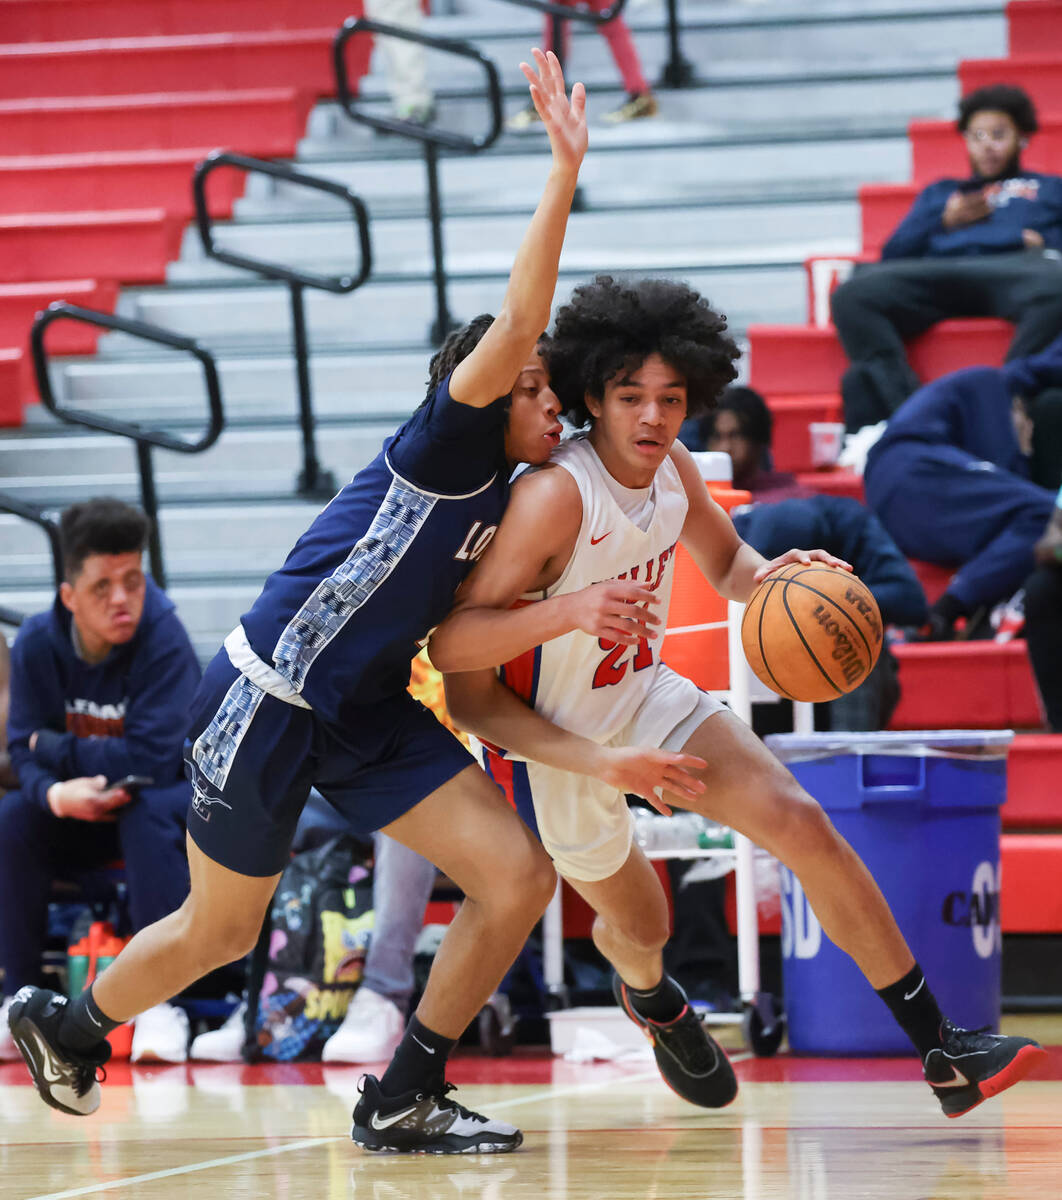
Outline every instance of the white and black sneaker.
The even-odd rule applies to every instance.
[[[360,1084],[361,1097],[353,1110],[352,1140],[366,1151],[380,1153],[481,1154],[510,1152],[522,1144],[522,1133],[514,1127],[471,1111],[448,1097],[455,1085],[446,1082],[433,1091],[423,1090],[412,1091],[396,1097],[384,1097],[376,1077],[366,1074]]]
[[[36,1087],[43,1100],[53,1108],[72,1115],[82,1116],[94,1113],[101,1103],[101,1093],[96,1079],[97,1071],[110,1059],[111,1047],[104,1039],[91,1053],[76,1054],[59,1045],[58,1033],[67,1001],[66,997],[53,991],[26,986],[16,994],[8,1012],[9,1025],[13,1039],[26,1063]]]

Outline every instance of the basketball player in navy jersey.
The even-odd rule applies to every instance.
[[[614,992],[628,1016],[650,1036],[661,1073],[677,1093],[695,1104],[719,1108],[736,1095],[736,1081],[724,1055],[692,1013],[680,986],[663,972],[662,949],[668,935],[668,912],[660,881],[632,837],[632,819],[623,795],[601,779],[596,760],[616,745],[654,745],[699,759],[703,791],[648,799],[668,813],[668,800],[740,831],[784,862],[797,876],[826,934],[852,956],[921,1053],[925,1074],[947,1116],[958,1116],[1022,1078],[1045,1053],[1031,1040],[969,1032],[945,1020],[876,883],[823,811],[737,717],[664,664],[643,615],[602,641],[581,629],[572,608],[600,580],[640,577],[659,598],[651,624],[665,627],[675,544],[680,540],[719,595],[745,603],[756,584],[782,565],[814,559],[848,568],[823,550],[791,551],[769,562],[739,538],[726,514],[710,496],[689,453],[675,438],[684,419],[709,412],[723,386],[732,380],[737,352],[723,321],[691,288],[661,279],[626,285],[601,276],[559,311],[548,355],[553,386],[571,423],[590,429],[561,446],[548,466],[520,478],[495,539],[460,592],[456,612],[436,630],[428,651],[447,676],[447,705],[455,721],[498,749],[487,754],[488,768],[501,781],[510,782],[515,803],[538,831],[559,871],[595,910],[594,943],[615,968]]]
[[[506,504],[513,465],[543,462],[559,440],[558,407],[536,348],[548,321],[565,227],[586,143],[585,93],[576,83],[569,102],[557,58],[535,51],[536,68],[523,65],[533,100],[549,134],[553,161],[542,198],[517,254],[499,316],[480,318],[450,337],[432,361],[428,397],[373,461],[342,489],[306,531],[207,669],[194,708],[185,757],[193,788],[188,845],[192,891],[181,909],[139,933],[97,981],[70,1004],[51,991],[23,988],[10,1008],[10,1027],[44,1100],[64,1112],[87,1116],[101,1103],[96,1071],[110,1054],[103,1037],[120,1023],[174,995],[210,970],[245,955],[255,943],[312,784],[363,834],[379,829],[439,865],[467,897],[440,948],[418,1009],[382,1080],[366,1077],[354,1114],[353,1139],[367,1149],[442,1153],[509,1151],[523,1140],[518,1129],[468,1111],[447,1097],[446,1055],[499,982],[553,893],[556,876],[546,855],[457,739],[407,693],[411,657],[451,606],[456,588],[488,545]],[[680,788],[683,758],[656,754],[616,757],[607,773],[636,790],[671,778]],[[600,627],[603,613],[649,594],[630,583],[585,613],[588,628]]]

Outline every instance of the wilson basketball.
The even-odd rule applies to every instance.
[[[751,669],[768,688],[787,698],[807,702],[832,700],[855,689],[863,682],[876,663],[882,644],[883,626],[878,606],[870,590],[852,573],[816,561],[810,565],[792,564],[774,573],[759,585],[747,604],[741,630],[744,650]]]

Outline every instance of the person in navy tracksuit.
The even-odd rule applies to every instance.
[[[189,881],[185,848],[185,816],[192,790],[182,770],[182,745],[188,710],[201,676],[197,658],[171,601],[144,573],[140,563],[150,523],[143,513],[116,500],[96,499],[67,508],[60,525],[65,577],[52,608],[25,621],[13,646],[8,727],[11,760],[20,786],[0,798],[0,962],[8,995],[38,979],[51,881],[74,871],[124,858],[132,927],[138,931],[163,917],[185,898]],[[116,788],[112,785],[131,775],[152,780],[139,788]]]
[[[907,361],[903,343],[948,317],[1000,317],[1016,325],[1007,359],[1029,356],[1043,349],[1062,329],[1062,177],[1023,170],[1019,159],[1029,136],[1038,129],[1035,107],[1021,88],[994,84],[971,93],[960,102],[957,127],[966,144],[972,174],[966,179],[944,178],[925,187],[882,250],[882,262],[860,268],[832,296],[834,323],[850,364],[842,380],[845,421],[850,432],[888,418],[920,383]]]
[[[954,372],[921,388],[897,412],[868,456],[865,475],[866,498],[903,552],[910,557],[959,569],[929,614],[932,636],[947,637],[959,616],[969,616],[1012,595],[1034,568],[1034,548],[1054,510],[1053,491],[1029,480],[1032,431],[1028,413],[1035,400],[1062,386],[1062,340],[1060,336],[1040,355],[1013,361],[1001,368],[974,367]]]

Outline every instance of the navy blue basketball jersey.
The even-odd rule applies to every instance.
[[[283,566],[271,575],[242,624],[253,652],[273,668],[324,720],[342,723],[350,711],[404,691],[409,681],[410,661],[424,637],[450,612],[455,591],[492,539],[509,495],[503,436],[507,403],[502,399],[483,409],[459,404],[450,398],[447,377],[432,396],[385,444],[380,454],[334,497],[295,545]]]

